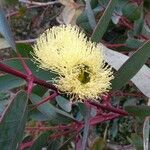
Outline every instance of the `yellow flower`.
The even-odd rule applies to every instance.
[[[70,25],[65,26],[64,24],[60,26],[51,28],[44,33],[37,39],[36,43],[33,48],[34,50],[34,56],[35,60],[39,63],[39,67],[46,70],[50,70],[58,74],[60,76],[54,79],[55,84],[61,92],[65,93],[71,96],[74,100],[79,101],[83,101],[86,99],[90,99],[95,100],[101,95],[109,91],[111,87],[110,80],[113,79],[111,68],[106,65],[103,59],[102,50],[102,46],[99,47],[94,43],[88,40],[84,33],[79,31],[78,27],[73,27]]]

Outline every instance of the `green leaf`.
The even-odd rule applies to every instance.
[[[9,44],[13,49],[14,50],[16,51],[16,47],[15,43],[11,30],[8,22],[6,16],[6,14],[2,8],[1,6],[0,9],[0,32],[5,38]]]
[[[47,149],[50,150],[61,150],[59,148],[62,143],[62,138],[58,138],[60,139],[55,139],[51,140],[51,142],[49,144]]]
[[[1,97],[3,94],[4,93],[0,93],[0,114],[2,113],[8,104],[8,100],[4,100],[6,99],[2,97],[1,99]],[[8,99],[8,98],[7,97],[7,99]]]
[[[35,140],[35,141],[31,148],[29,149],[32,150],[42,150],[42,148],[47,147],[48,143],[49,136],[54,132],[50,131],[47,131],[43,133]]]
[[[83,133],[82,144],[82,148],[83,150],[87,148],[86,147],[88,140],[89,133],[90,127],[90,122],[89,124],[90,116],[90,111],[91,113],[90,109],[89,109],[86,114],[84,118],[85,121],[84,126]]]
[[[150,40],[145,43],[144,43],[142,47],[141,47],[127,60],[116,73],[114,76],[115,77],[112,81],[112,90],[114,90],[119,89],[131,79],[140,69],[144,64],[146,61],[150,56]]]
[[[143,42],[137,39],[132,38],[128,38],[126,41],[127,47],[132,48],[138,48],[143,45]]]
[[[89,121],[91,116],[91,108],[87,108],[89,107],[85,105],[87,104],[82,103],[78,103],[78,104],[80,111],[84,118],[84,126],[83,133],[82,144],[82,148],[80,149],[84,150],[86,147],[87,142],[88,138],[89,131],[90,127]]]
[[[29,113],[29,118],[33,120],[34,121],[46,121],[50,118],[47,117],[39,111],[37,109],[35,110],[34,110],[30,112]]]
[[[4,0],[7,5],[14,5],[18,3],[18,0]]]
[[[44,71],[46,70],[41,69],[36,65],[38,64],[35,64],[32,60],[27,58],[28,59],[24,59],[26,63],[34,75],[40,78],[40,79],[47,80],[51,80],[54,76],[55,78],[55,75],[49,71]],[[20,71],[25,73],[25,71],[19,59],[15,58],[13,59],[8,59],[3,61],[3,63]]]
[[[7,101],[8,101],[11,95],[11,92],[0,92],[0,102]]]
[[[125,106],[124,108],[129,114],[140,117],[145,118],[143,117],[150,116],[150,106]]]
[[[84,12],[82,13],[81,14],[77,19],[77,24],[84,23],[88,22],[88,19],[86,11],[82,11]],[[94,15],[96,16],[99,12],[100,11],[104,10],[102,9],[104,8],[97,6],[99,7],[97,7],[94,9],[93,10]]]
[[[95,17],[93,11],[91,7],[90,0],[86,0],[85,3],[86,3],[85,10],[86,13],[88,18],[88,21],[92,29],[94,29],[96,25],[96,22]]]
[[[142,139],[140,136],[135,133],[134,133],[131,135],[132,143],[136,148],[136,150],[143,150],[143,146]]]
[[[110,1],[111,0],[102,0],[98,1],[101,6],[106,7],[107,7],[107,6]]]
[[[60,107],[64,110],[68,112],[70,112],[72,108],[72,103],[68,100],[61,96],[57,96],[56,99],[57,102]]]
[[[150,75],[150,70],[148,66],[144,65],[143,66],[138,72],[131,80],[134,84],[145,96],[150,97],[150,87],[149,89],[150,82],[149,73]],[[123,54],[112,50],[105,47],[104,46],[103,52],[105,57],[105,61],[111,66],[115,69],[118,70],[129,58],[129,57]],[[124,78],[123,76],[122,80]]]
[[[122,11],[124,16],[126,16],[130,21],[134,21],[139,19],[141,15],[141,7],[139,7],[136,5],[132,3],[128,3],[125,7],[124,6]]]
[[[73,134],[69,137],[68,138],[68,139],[63,142],[59,147],[58,149],[61,150],[67,150],[68,148],[69,143],[70,144],[72,140],[76,138],[77,134],[76,132],[75,134]]]
[[[110,0],[108,5],[100,19],[92,35],[91,39],[93,42],[97,42],[98,43],[101,39],[105,32],[107,28],[113,12],[118,0]]]
[[[0,125],[0,149],[3,150],[14,150],[19,149],[19,145],[22,139],[23,133],[27,118],[27,96],[25,92],[23,91],[21,91],[17,93],[16,97],[12,100],[8,106],[7,110],[5,112],[4,117],[1,122]]]
[[[37,107],[38,110],[48,118],[51,122],[51,123],[56,124],[65,123],[63,124],[68,123],[71,121],[75,120],[72,115],[69,114],[57,108],[48,102],[45,103]],[[35,106],[38,102],[42,101],[42,98],[35,94],[32,94],[31,99],[31,101]]]
[[[89,23],[86,11],[85,11],[82,13],[81,14],[77,19],[76,21],[77,25],[84,29],[86,32],[92,32],[93,31]],[[94,16],[96,16],[99,12],[103,10],[102,7],[95,7],[97,8],[93,9]]]
[[[79,110],[83,117],[86,116],[86,115],[88,111],[88,110],[84,103],[79,102],[78,104]]]
[[[98,139],[97,138],[92,146],[91,150],[104,150],[106,147],[106,141],[103,140],[105,139],[99,138]]]
[[[92,9],[96,7],[98,4],[98,0],[91,0],[91,7]]]
[[[31,52],[33,52],[33,48],[28,44],[22,43],[18,43],[20,44],[16,44],[17,49],[19,53],[20,53],[22,57],[26,57],[27,58],[31,57]],[[17,56],[17,55],[16,54],[16,56]]]
[[[144,20],[141,16],[141,18],[135,21],[134,24],[134,35],[136,36],[141,34],[143,28],[144,22]]]
[[[32,90],[32,94],[33,93],[41,97],[46,93],[48,89],[44,87],[43,87],[40,85],[35,85]]]
[[[23,80],[17,77],[7,74],[5,75],[0,76],[0,91],[4,91],[12,89],[18,87],[22,86],[26,84],[26,81]]]

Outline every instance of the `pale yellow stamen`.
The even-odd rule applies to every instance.
[[[98,98],[102,94],[108,92],[111,87],[110,80],[113,79],[111,68],[108,68],[108,66],[105,66],[102,53],[102,46],[100,47],[88,40],[84,33],[79,31],[79,29],[70,25],[65,26],[64,24],[60,26],[51,28],[44,33],[38,38],[36,43],[33,48],[34,50],[34,59],[38,62],[40,67],[46,70],[50,70],[58,74],[60,76],[54,80],[55,84],[59,90],[73,97],[77,100],[82,101],[86,99],[91,99],[93,100]]]

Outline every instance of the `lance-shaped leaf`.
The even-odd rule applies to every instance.
[[[91,27],[93,28],[91,29],[94,29],[96,25],[96,22],[95,17],[93,11],[91,7],[90,0],[86,0],[85,2],[86,4],[85,9],[88,19],[89,22]]]
[[[84,117],[84,127],[83,132],[82,143],[81,150],[85,150],[86,148],[87,143],[88,139],[89,132],[90,126],[90,120],[89,122],[91,115],[91,108],[89,108],[86,104],[78,103],[79,108],[81,113]]]
[[[107,7],[104,12],[99,21],[92,35],[91,40],[94,42],[99,42],[104,34],[107,28],[113,12],[115,7],[117,3],[117,0],[110,0]]]
[[[0,124],[0,149],[3,150],[18,150],[19,148],[20,143],[22,139],[23,133],[27,118],[27,96],[25,92],[23,91],[21,91],[17,93],[16,97],[12,100],[11,99],[10,103],[6,109],[3,113]]]
[[[51,121],[51,123],[55,124],[59,124],[62,123],[66,124],[72,121],[75,121],[74,117],[68,113],[59,109],[50,103],[48,102],[50,101],[46,102],[37,107],[38,110]],[[41,101],[42,101],[42,98],[35,94],[32,94],[31,98],[31,102],[35,105]]]
[[[68,100],[61,96],[57,96],[56,99],[57,102],[60,107],[67,112],[70,112],[72,108],[72,103]]]
[[[145,96],[150,97],[150,70],[148,66],[144,65],[143,66],[138,72],[131,80],[136,86]],[[129,57],[123,54],[112,50],[105,47],[104,47],[103,51],[104,53],[104,57],[106,62],[115,69],[118,70],[124,63],[126,61],[130,58]]]
[[[143,44],[143,46],[138,49],[129,59],[125,62],[117,72],[115,75],[115,77],[112,81],[112,90],[114,90],[119,89],[129,81],[140,69],[144,64],[146,61],[150,56],[150,40],[148,41],[147,42]]]
[[[124,108],[129,114],[143,118],[149,116],[150,116],[150,106],[125,106]]]
[[[35,140],[35,141],[30,149],[31,150],[36,150],[44,148],[43,149],[45,148],[43,147],[47,147],[49,140],[50,135],[54,132],[52,131],[47,131],[43,133]]]
[[[11,47],[16,51],[16,47],[14,39],[11,31],[10,26],[7,20],[6,15],[6,14],[2,8],[1,6],[0,8],[0,32],[5,38]]]

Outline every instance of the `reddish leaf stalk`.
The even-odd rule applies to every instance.
[[[26,130],[30,130],[31,131],[36,130],[40,131],[51,130],[60,130],[63,132],[59,133],[55,133],[48,138],[51,139],[56,139],[69,134],[78,133],[83,127],[83,123],[81,124],[77,123],[73,123],[69,125],[59,125],[55,127],[27,127]],[[114,119],[121,116],[120,114],[108,113],[110,114],[102,115],[98,115],[90,119],[90,125],[94,125],[98,123],[99,123],[113,119]],[[33,141],[27,143],[25,143],[20,146],[23,148],[31,147],[33,143]],[[22,148],[21,150],[23,150]]]
[[[105,44],[105,46],[111,49],[112,48],[118,48],[126,46],[126,44]]]
[[[50,89],[57,91],[59,90],[54,86],[54,85],[47,82],[38,78],[34,76],[34,81],[33,82],[37,84],[47,88]]]
[[[21,61],[22,64],[24,69],[25,69],[26,72],[28,76],[32,76],[32,72],[31,71],[27,65],[22,57],[18,52],[17,54],[18,56],[20,61]]]
[[[140,38],[145,40],[149,40],[149,38],[142,34],[141,33]]]
[[[63,133],[67,133],[69,134],[71,132],[79,132],[83,127],[84,126],[83,123],[80,124],[75,122],[69,125],[59,125],[55,127],[26,127],[26,130],[31,131],[35,130],[42,131],[54,130],[58,131],[58,130],[62,131],[61,135],[60,133],[58,134],[54,134],[49,138],[53,138],[51,137],[56,138],[57,136],[57,138],[63,135],[65,134]],[[94,117],[90,119],[90,125],[95,125],[95,124],[110,120],[121,116],[120,114],[110,113],[106,114],[101,114]]]
[[[29,131],[36,131],[36,130],[40,131],[44,131],[57,130],[63,130],[63,129],[58,127],[58,126],[54,127],[26,127],[26,130]],[[66,130],[67,129],[71,127],[64,126]]]
[[[109,94],[112,96],[118,96],[125,97],[123,96],[127,97],[126,96],[139,97],[145,97],[142,93],[138,92],[134,93],[129,93],[118,91],[114,92],[110,92]]]
[[[43,131],[50,130],[64,130],[72,128],[77,129],[75,128],[79,128],[77,127],[82,125],[83,124],[79,125],[78,123],[75,122],[69,125],[60,125],[49,127],[26,127],[26,130],[30,130],[28,131],[35,130],[39,130]]]
[[[133,29],[133,25],[130,23],[126,17],[121,17],[119,21],[119,24],[130,29]]]
[[[51,130],[56,130],[56,131],[60,130],[62,132],[58,133],[55,133],[48,138],[51,139],[56,139],[61,137],[62,136],[67,136],[65,135],[76,133],[76,134],[83,128],[84,124],[82,123],[80,123],[80,124],[75,122],[69,125],[59,125],[55,127],[27,127],[26,130],[30,130],[31,131],[36,130],[40,131]],[[94,125],[98,123],[99,123],[113,119],[117,118],[123,115],[112,113],[107,113],[109,114],[104,114],[98,115],[90,119],[90,125]],[[27,146],[31,144],[25,143]]]
[[[49,138],[50,139],[56,139],[61,137],[62,136],[67,135],[71,133],[72,134],[76,132],[73,130],[68,130],[70,131],[66,130],[68,131],[64,131],[60,133],[51,135]]]
[[[32,109],[34,109],[46,102],[50,100],[51,100],[57,96],[59,95],[57,94],[59,93],[55,92],[53,94],[45,98],[40,102],[36,104],[35,105]]]
[[[129,21],[126,17],[122,16],[119,21],[119,24],[131,30],[132,30],[134,26],[133,25],[130,21],[129,23]],[[149,40],[149,38],[142,34],[138,36],[140,37],[139,38],[146,40]]]
[[[102,114],[98,115],[93,118],[90,119],[90,125],[94,125],[100,123],[110,120],[117,118],[121,116],[120,114],[110,113],[104,115]]]
[[[21,61],[23,67],[26,72],[26,73],[28,77],[27,79],[28,79],[27,83],[28,81],[28,85],[27,88],[28,86],[27,92],[29,95],[32,91],[33,86],[33,82],[34,78],[32,73],[30,69],[29,68],[20,54],[21,53],[17,53],[18,56],[20,61]]]
[[[26,148],[28,148],[32,146],[34,142],[35,141],[29,141],[31,142],[22,143],[20,149],[23,150]]]

